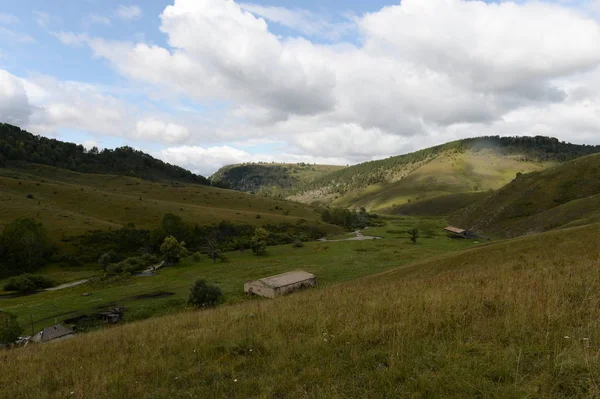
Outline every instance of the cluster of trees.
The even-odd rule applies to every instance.
[[[12,125],[0,123],[0,167],[8,161],[23,161],[47,165],[85,173],[99,173],[136,176],[147,179],[158,180],[173,180],[207,185],[211,182],[203,176],[194,174],[183,168],[166,163],[142,152],[126,146],[112,150],[106,149],[100,151],[95,147],[88,151],[83,146],[34,135]]]
[[[0,237],[0,276],[5,276],[34,271],[46,263],[50,258],[54,249],[46,231],[41,224],[31,218],[20,218],[8,224],[4,229]]]
[[[42,276],[38,276],[26,273],[21,275],[10,278],[3,288],[6,291],[13,291],[23,293],[29,293],[34,292],[41,289],[45,289],[54,286],[54,282],[47,278]]]
[[[337,225],[345,228],[349,230],[356,229],[362,229],[368,226],[381,225],[378,215],[366,213],[365,208],[361,208],[359,212],[358,212],[344,208],[332,208],[330,209],[326,209],[322,211],[322,220],[327,223]]]
[[[486,136],[475,138],[465,139],[448,143],[407,154],[380,160],[366,162],[333,172],[300,186],[297,191],[303,191],[327,188],[332,193],[343,194],[353,189],[364,187],[374,184],[386,182],[388,178],[416,163],[423,162],[449,151],[460,152],[471,150],[492,149],[501,151],[507,155],[514,154],[524,155],[522,160],[533,161],[540,161],[551,160],[564,161],[591,154],[600,152],[600,146],[584,145],[578,145],[562,142],[555,138],[539,136],[533,137],[512,137]]]

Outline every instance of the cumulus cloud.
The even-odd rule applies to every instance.
[[[111,21],[108,17],[94,13],[90,13],[83,19],[82,23],[87,26],[92,25],[111,25]]]
[[[16,24],[20,22],[19,18],[11,14],[5,13],[0,12],[0,24]]]
[[[28,123],[32,110],[31,106],[24,87],[21,81],[16,77],[4,70],[0,70],[0,121],[17,125],[23,125]]]
[[[107,60],[121,75],[164,94],[202,105],[220,104],[223,109],[206,116],[198,124],[172,116],[143,115],[125,123],[130,137],[178,144],[160,155],[205,172],[225,163],[257,160],[256,155],[228,146],[210,146],[216,143],[261,139],[280,142],[286,154],[331,160],[339,163],[356,162],[396,154],[463,137],[491,134],[511,135],[544,134],[575,141],[600,142],[600,24],[596,21],[598,0],[580,4],[532,1],[492,2],[457,0],[409,0],[339,23],[307,11],[220,0],[176,0],[160,15],[160,30],[166,35],[168,46],[117,41],[65,32],[55,34],[65,45],[88,45],[96,56]],[[280,24],[306,37],[282,37],[275,34],[269,24]],[[358,43],[341,42],[348,29],[356,29]],[[268,154],[257,154],[269,162]]]
[[[165,141],[169,143],[175,143],[185,141],[190,135],[189,130],[184,126],[172,123],[166,123],[157,119],[150,118],[139,121],[136,125],[136,129],[133,137],[139,139]]]
[[[143,13],[140,7],[135,5],[119,5],[115,12],[116,16],[121,19],[126,20],[135,20],[140,19]]]

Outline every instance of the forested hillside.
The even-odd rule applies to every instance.
[[[457,212],[450,218],[455,224],[497,237],[511,237],[554,229],[560,227],[568,227],[600,221],[600,154],[578,158],[540,172],[520,175],[509,184],[486,198]]]
[[[84,173],[98,173],[124,175],[153,180],[174,180],[184,182],[203,184],[211,184],[206,178],[192,173],[184,168],[166,163],[147,154],[127,146],[118,148],[113,150],[107,149],[100,151],[95,147],[88,151],[81,145],[69,143],[34,135],[15,126],[0,123],[0,167],[10,161],[22,161],[58,167]]]
[[[345,166],[325,165],[320,165],[303,163],[289,164],[267,163],[247,163],[249,164],[229,165],[223,167],[210,178],[213,183],[239,191],[251,192],[274,197],[284,197],[292,191],[315,179],[337,170],[343,169]]]
[[[576,145],[558,141],[557,139],[545,137],[502,137],[494,136],[461,140],[403,155],[364,163],[333,172],[306,184],[302,189],[297,191],[291,198],[304,202],[320,201],[324,203],[357,208],[362,207],[373,210],[388,210],[395,206],[441,195],[497,189],[511,181],[517,173],[524,173],[544,169],[557,163],[600,151],[600,146]]]

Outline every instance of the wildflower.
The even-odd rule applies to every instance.
[[[234,378],[234,382],[237,382],[239,380],[235,379]]]

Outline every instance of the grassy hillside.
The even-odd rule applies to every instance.
[[[598,354],[600,307],[600,277],[597,272],[599,225],[593,225],[496,243],[405,266],[377,276],[271,300],[257,300],[200,312],[192,311],[79,336],[71,341],[0,352],[0,384],[4,396],[14,398],[178,398],[189,397],[272,398],[424,397],[480,398],[590,398],[599,396],[600,358]]]
[[[257,224],[288,222],[295,223],[300,219],[316,222],[320,219],[320,211],[310,206],[201,185],[176,182],[154,182],[137,178],[102,174],[84,174],[38,164],[18,163],[0,169],[0,229],[14,219],[25,216],[37,218],[56,237],[79,234],[89,230],[113,228],[132,223],[141,228],[153,228],[157,226],[165,213],[174,213],[191,223],[207,224],[224,220]]]
[[[540,172],[522,175],[500,190],[480,201],[458,212],[451,217],[453,223],[492,235],[507,237],[540,232],[563,226],[564,227],[593,222],[600,219],[600,171],[600,155],[585,156]]]
[[[484,137],[462,140],[388,159],[363,163],[334,172],[315,180],[296,192],[291,199],[309,203],[316,201],[324,203],[356,208],[364,207],[370,210],[380,211],[410,202],[442,195],[497,189],[511,181],[518,172],[525,173],[544,169],[557,163],[580,156],[600,151],[600,147],[574,145],[560,142],[555,139],[540,137],[517,137],[511,138]]]
[[[487,197],[489,194],[485,192],[466,192],[464,193],[450,194],[429,198],[414,202],[407,203],[396,207],[390,210],[391,213],[399,215],[426,216],[448,216],[474,203]]]
[[[254,257],[251,252],[227,252],[228,262],[215,264],[205,255],[191,256],[177,265],[163,269],[158,275],[151,277],[127,277],[112,281],[86,284],[76,288],[11,298],[0,297],[0,309],[17,315],[22,325],[29,327],[30,320],[39,329],[67,319],[118,304],[126,307],[127,321],[163,314],[184,308],[191,284],[199,277],[221,286],[229,304],[244,301],[243,286],[244,282],[275,274],[301,269],[318,275],[321,287],[385,271],[398,265],[477,245],[470,241],[449,239],[442,230],[445,222],[440,219],[418,219],[409,217],[392,219],[385,227],[372,229],[373,234],[385,236],[385,240],[354,241],[325,243],[317,242],[306,243],[303,248],[294,248],[290,245],[269,247],[267,257]],[[94,270],[78,269],[61,269],[51,266],[36,272],[60,283],[98,276],[102,273],[97,266]],[[422,237],[417,245],[410,244],[404,231],[413,226],[419,227]],[[146,297],[158,292],[168,292],[173,295],[158,298]],[[82,297],[84,292],[91,292],[92,296]],[[0,291],[4,282],[0,278]]]
[[[301,186],[307,183],[327,174],[344,168],[343,166],[325,165],[314,165],[303,163],[291,164],[269,163],[254,163],[250,164],[244,164],[224,166],[211,177],[211,181],[220,185],[225,186],[238,191],[255,192],[272,196],[285,196],[290,189]]]

